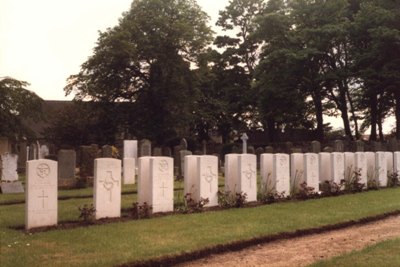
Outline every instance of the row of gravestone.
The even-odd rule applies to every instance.
[[[293,183],[295,187],[304,181],[318,192],[320,183],[326,180],[339,181],[346,178],[346,170],[360,170],[360,182],[367,183],[369,168],[372,172],[372,179],[376,179],[381,186],[386,186],[388,173],[398,173],[400,169],[400,152],[374,152],[337,153],[275,154],[261,154],[261,187],[267,190],[274,191],[288,195]],[[26,205],[26,229],[57,224],[57,162],[49,160],[36,160],[27,162]],[[173,173],[173,158],[167,157],[140,157],[138,161],[138,201],[141,206],[145,203],[151,206],[154,213],[173,211],[174,196],[173,191],[174,182]],[[96,219],[108,217],[119,217],[121,210],[121,160],[109,158],[94,159],[94,202]],[[207,198],[209,201],[207,206],[213,206],[218,205],[218,160],[216,156],[203,156],[187,155],[185,161],[184,193],[190,193],[195,202]],[[245,193],[248,201],[257,201],[257,171],[256,156],[251,154],[226,154],[225,159],[225,191],[232,194],[239,193]]]

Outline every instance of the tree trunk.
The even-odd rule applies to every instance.
[[[317,122],[316,137],[318,141],[322,142],[324,138],[323,118],[323,109],[321,96],[320,92],[317,87],[317,89],[314,90],[313,99],[315,107],[316,116]]]
[[[277,141],[275,139],[275,123],[274,119],[270,118],[268,118],[266,124],[267,122],[268,134],[270,143],[271,142]]]
[[[371,122],[371,126],[370,141],[377,141],[376,127],[377,123],[377,96],[378,95],[374,94],[370,97],[370,110]]]
[[[353,137],[351,131],[350,122],[348,114],[347,104],[346,97],[346,93],[344,89],[343,88],[339,88],[339,102],[340,104],[339,108],[341,112],[341,116],[343,121],[345,133],[347,137],[349,137],[350,140],[353,140]]]

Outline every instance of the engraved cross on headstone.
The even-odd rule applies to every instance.
[[[106,171],[107,175],[106,175],[105,179],[98,181],[102,183],[103,183],[104,188],[108,191],[109,191],[109,201],[112,202],[112,189],[114,188],[114,184],[115,182],[118,186],[118,181],[114,179],[112,175],[112,171]]]
[[[164,182],[162,182],[162,186],[159,188],[162,189],[162,196],[165,197],[165,189],[169,188],[165,186]]]
[[[252,186],[251,180],[253,175],[254,173],[255,175],[255,170],[252,170],[251,165],[252,164],[248,164],[248,170],[247,170],[243,172],[245,176],[249,181],[250,189]]]
[[[48,198],[47,194],[46,196],[43,189],[42,191],[42,194],[38,196],[39,200],[41,197],[42,201],[42,207],[44,210],[45,207],[45,203],[44,205],[45,201],[45,198]]]
[[[210,186],[210,194],[212,191],[212,186],[211,182],[213,181],[214,177],[218,176],[216,174],[212,172],[212,170],[211,166],[207,166],[207,168],[208,172],[203,174],[202,176],[203,176],[207,183],[208,182]]]

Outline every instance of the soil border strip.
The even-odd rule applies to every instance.
[[[170,255],[156,258],[117,265],[119,267],[136,267],[159,266],[172,266],[177,264],[200,259],[213,254],[221,254],[227,252],[237,251],[256,245],[269,243],[275,241],[322,233],[354,226],[361,225],[385,219],[393,216],[400,215],[400,210],[396,210],[378,215],[366,217],[356,220],[352,220],[340,223],[327,225],[315,228],[303,229],[292,232],[285,232],[244,240],[231,242],[226,244],[221,244],[204,248],[190,252],[184,252],[177,255]]]

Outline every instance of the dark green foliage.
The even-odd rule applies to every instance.
[[[225,192],[218,191],[218,202],[221,207],[227,208],[234,207],[239,208],[244,207],[247,198],[247,194],[242,192],[238,193],[233,193],[229,191],[225,191]]]
[[[360,183],[361,179],[361,175],[360,170],[357,170],[350,173],[349,177],[346,177],[342,182],[341,180],[342,185],[343,183],[344,191],[352,193],[364,191],[362,190],[365,189],[366,185],[364,183]]]
[[[315,188],[307,186],[307,184],[308,183],[305,182],[301,183],[299,188],[293,196],[294,199],[300,199],[302,200],[316,197],[317,196],[318,196],[316,191],[315,193]]]
[[[258,199],[261,203],[268,204],[277,202],[282,200],[285,199],[285,192],[280,192],[280,193],[274,190],[273,191],[261,193],[258,197]]]
[[[398,173],[396,172],[394,172],[388,176],[388,187],[395,187],[400,186],[400,177]]]
[[[191,193],[187,193],[184,197],[184,206],[182,210],[183,213],[193,213],[202,212],[203,210],[205,205],[209,203],[209,199],[207,198],[201,198],[198,202],[193,199]]]
[[[96,211],[93,205],[94,204],[87,205],[89,204],[85,204],[81,207],[78,207],[80,213],[79,217],[84,223],[89,224],[93,223],[95,220],[95,213]]]
[[[0,80],[0,120],[1,124],[0,129],[0,136],[8,137],[12,140],[19,139],[25,137],[30,139],[35,137],[33,133],[23,122],[23,120],[30,119],[34,121],[42,118],[41,107],[42,99],[34,93],[26,89],[29,83],[17,80],[10,77],[2,77]]]
[[[133,206],[131,210],[131,217],[135,219],[150,218],[152,214],[152,209],[151,205],[148,205],[147,202],[145,202],[141,205],[140,206],[138,202],[134,202],[136,203],[133,203]]]
[[[344,185],[343,182],[339,184],[336,183],[332,181],[324,181],[320,186],[321,191],[323,196],[336,196],[341,194],[342,193],[343,185]]]
[[[192,121],[195,92],[191,67],[192,63],[196,64],[200,55],[211,40],[211,30],[207,25],[208,17],[193,0],[186,1],[170,0],[139,0],[133,2],[129,11],[123,14],[118,25],[101,33],[93,54],[83,65],[79,74],[71,76],[65,90],[67,94],[75,93],[75,99],[80,100],[87,99],[98,102],[131,102],[133,107],[128,116],[106,109],[104,110],[118,121],[118,130],[132,134],[139,138],[145,137],[162,143],[172,137],[188,135],[188,126]]]

